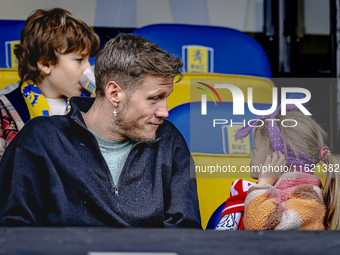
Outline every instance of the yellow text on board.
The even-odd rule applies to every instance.
[[[242,139],[235,141],[235,137],[234,137],[236,133],[241,127],[235,126],[231,127],[227,127],[228,138],[229,150],[229,154],[249,154],[250,152],[250,137],[248,136]]]
[[[11,68],[18,68],[18,61],[14,53],[15,46],[19,44],[21,42],[14,41],[16,42],[11,42],[10,45],[11,61]]]
[[[207,73],[208,71],[208,50],[204,48],[196,47],[188,47],[187,52],[188,73]]]

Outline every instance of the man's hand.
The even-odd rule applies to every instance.
[[[272,185],[276,184],[275,183],[278,179],[281,174],[283,169],[286,165],[285,155],[283,154],[279,151],[279,153],[273,152],[272,154],[268,155],[267,156],[264,164],[258,177],[258,184],[264,183]]]

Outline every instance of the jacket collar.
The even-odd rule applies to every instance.
[[[95,98],[89,97],[72,97],[70,101],[71,109],[68,114],[69,117],[86,128],[88,128],[87,127],[83,118],[81,112],[85,112],[85,113],[90,109],[93,104],[95,100]],[[161,140],[161,136],[160,131],[161,126],[157,129],[156,134],[156,138],[149,142],[145,142],[150,145],[151,145],[160,141]]]
[[[72,97],[70,101],[71,108],[68,114],[67,115],[72,119],[86,128],[88,128],[87,127],[83,118],[81,112],[85,112],[85,113],[90,109],[93,104],[95,100],[95,98],[85,97]]]

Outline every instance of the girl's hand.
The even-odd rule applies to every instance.
[[[270,185],[274,185],[283,171],[282,171],[284,167],[287,164],[285,159],[285,155],[283,154],[279,151],[279,153],[274,152],[270,155],[267,155],[265,162],[258,177],[258,184],[265,183]]]

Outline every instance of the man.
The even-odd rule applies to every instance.
[[[180,59],[172,56],[153,43],[139,36],[122,34],[106,44],[97,57],[95,65],[96,91],[97,99],[80,97],[71,99],[71,111],[65,116],[38,117],[31,120],[13,140],[5,152],[0,169],[0,224],[5,225],[60,225],[136,227],[193,227],[200,228],[200,218],[195,179],[190,178],[190,171],[194,171],[192,159],[184,139],[176,128],[170,122],[161,120],[168,117],[166,100],[172,91],[175,76],[180,75],[179,70],[182,66]]]

